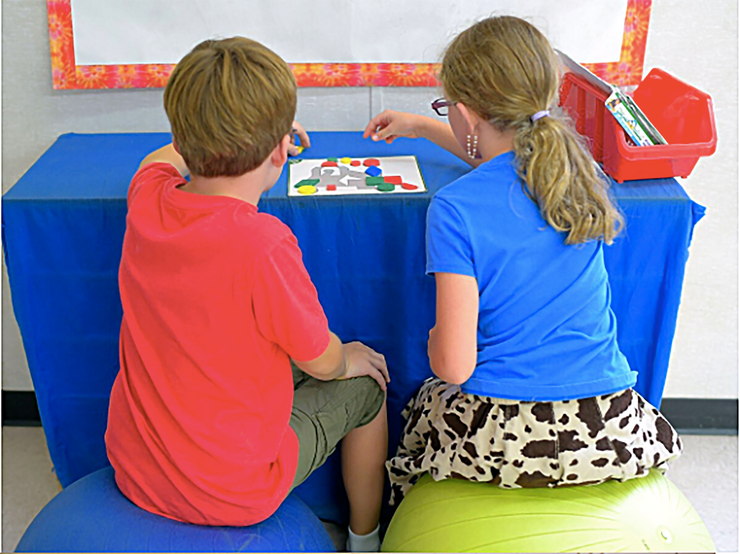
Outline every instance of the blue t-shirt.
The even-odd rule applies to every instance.
[[[514,152],[506,152],[489,161],[437,192],[431,202],[427,216],[427,274],[443,272],[476,277],[479,291],[479,309],[477,333],[477,364],[471,378],[461,386],[466,393],[526,401],[558,401],[613,393],[634,386],[637,373],[631,370],[617,343],[615,317],[610,305],[610,290],[604,262],[602,241],[592,241],[579,245],[564,245],[565,236],[546,224],[536,204],[525,193],[516,171]]]

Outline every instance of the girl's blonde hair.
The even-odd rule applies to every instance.
[[[488,18],[477,23],[456,37],[445,52],[440,75],[448,100],[462,103],[502,132],[515,130],[515,153],[526,192],[537,204],[544,219],[556,230],[566,233],[565,244],[578,244],[594,239],[602,239],[610,245],[623,225],[623,218],[609,198],[606,187],[580,137],[567,122],[552,116],[532,121],[531,116],[554,105],[559,92],[560,75],[558,58],[546,38],[530,23],[516,17],[503,16]]]

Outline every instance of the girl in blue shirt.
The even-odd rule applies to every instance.
[[[427,273],[435,276],[437,288],[436,324],[430,332],[428,350],[431,368],[437,378],[428,379],[403,413],[408,420],[396,455],[388,463],[395,505],[419,477],[428,471],[436,480],[453,477],[492,483],[505,488],[592,484],[612,479],[625,480],[646,475],[651,467],[664,470],[668,461],[680,455],[681,442],[666,418],[632,389],[637,378],[618,346],[603,249],[618,233],[623,223],[592,160],[572,128],[548,109],[556,103],[560,80],[558,60],[546,38],[532,25],[516,17],[492,17],[477,23],[454,39],[444,55],[440,76],[446,97],[431,104],[438,114],[449,116],[449,124],[419,115],[386,111],[371,119],[364,136],[390,143],[399,137],[425,137],[469,162],[475,169],[435,194],[427,215]]]

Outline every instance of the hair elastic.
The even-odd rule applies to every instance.
[[[530,117],[532,122],[533,123],[540,119],[544,117],[549,117],[550,115],[550,111],[548,110],[541,110],[543,111],[539,111]]]

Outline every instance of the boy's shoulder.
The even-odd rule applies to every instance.
[[[233,222],[233,234],[237,243],[233,246],[245,255],[254,259],[261,259],[270,258],[276,255],[279,250],[282,254],[287,251],[300,256],[300,248],[296,237],[290,227],[277,217],[273,215],[255,210],[253,206],[245,203],[228,216]]]
[[[275,243],[280,242],[286,239],[295,239],[294,235],[291,229],[285,223],[275,216],[264,212],[257,212],[253,214],[253,219],[250,220],[250,225],[255,227],[259,230],[259,234],[267,243]]]
[[[185,179],[172,164],[161,162],[153,162],[142,166],[138,169],[132,178],[128,193],[128,200],[131,201],[141,190],[148,189],[154,190],[165,185],[170,182],[175,181],[179,183],[184,183]]]
[[[290,228],[278,218],[265,212],[260,212],[256,206],[231,197],[218,197],[223,201],[218,201],[215,196],[206,196],[190,195],[176,199],[166,194],[168,204],[172,203],[179,208],[183,206],[208,215],[211,229],[215,220],[220,222],[214,227],[228,234],[233,247],[241,246],[252,253],[270,251],[276,246],[286,240],[296,240]],[[130,200],[135,196],[144,196],[159,195],[162,190],[176,187],[186,181],[172,165],[165,163],[151,163],[141,168],[133,178],[130,193]],[[196,221],[197,217],[188,220]]]

